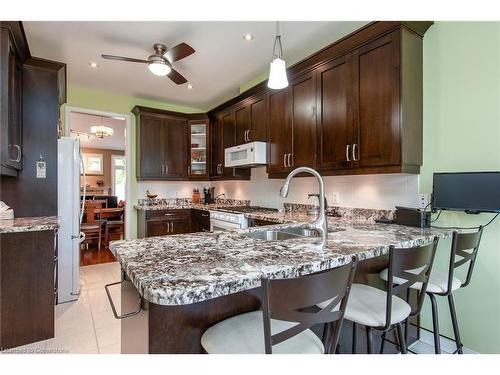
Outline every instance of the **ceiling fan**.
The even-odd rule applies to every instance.
[[[149,56],[147,60],[111,55],[100,55],[105,59],[149,64],[148,65],[149,70],[154,74],[160,76],[167,76],[175,83],[179,85],[187,82],[186,78],[174,69],[172,67],[172,63],[182,59],[194,53],[195,51],[192,47],[185,43],[181,43],[169,49],[164,45],[159,43],[153,45],[155,53]]]

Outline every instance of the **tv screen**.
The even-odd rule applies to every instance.
[[[434,210],[448,210],[472,212],[500,212],[500,172],[465,172],[461,173],[434,173],[433,178],[433,185],[432,206]]]

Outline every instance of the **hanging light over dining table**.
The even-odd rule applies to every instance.
[[[272,60],[270,64],[270,72],[268,81],[267,86],[272,89],[282,89],[288,86],[288,82],[286,70],[286,66],[284,58],[280,32],[279,25],[279,20],[276,23],[276,36],[274,42],[273,53]]]

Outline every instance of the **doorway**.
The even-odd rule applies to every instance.
[[[129,237],[130,219],[131,198],[129,161],[130,153],[130,141],[127,136],[130,132],[130,115],[104,112],[74,107],[65,107],[65,135],[74,138],[80,138],[81,152],[86,175],[81,174],[80,181],[80,202],[84,208],[84,212],[81,228],[86,238],[80,246],[80,267],[117,261],[109,249],[109,242]]]

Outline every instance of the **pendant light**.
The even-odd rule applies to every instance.
[[[285,61],[283,56],[283,52],[279,27],[279,21],[276,22],[276,35],[274,43],[272,61],[270,64],[270,72],[267,86],[272,89],[282,89],[288,86],[288,81],[286,71]]]

